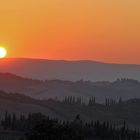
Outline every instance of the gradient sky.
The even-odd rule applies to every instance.
[[[36,58],[59,59],[75,60],[84,59],[96,60],[100,61],[118,63],[135,63],[140,64],[140,0],[0,0],[0,45],[5,46],[8,51],[8,57],[27,57]]]

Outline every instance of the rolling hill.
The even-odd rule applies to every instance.
[[[6,73],[0,73],[0,89],[7,92],[18,93],[20,93],[31,97],[37,99],[45,99],[52,98],[65,99],[63,98],[67,96],[82,97],[86,102],[88,98],[92,96],[96,97],[97,101],[104,102],[106,97],[107,98],[117,99],[121,97],[125,100],[127,100],[133,98],[140,98],[140,82],[136,80],[128,79],[119,79],[113,82],[102,82],[80,81],[72,82],[72,81],[52,80],[43,81],[24,78],[12,74]]]
[[[75,81],[83,79],[83,80],[98,81],[112,81],[117,79],[118,78],[129,78],[133,79],[140,80],[140,65],[122,64],[112,64],[99,62],[91,61],[69,61],[53,60],[31,59],[15,58],[7,59],[9,58],[5,59],[1,59],[0,62],[0,72],[6,72],[15,74],[24,77],[32,78],[33,79],[46,80],[50,80],[55,79],[64,80]]]
[[[110,121],[114,123],[119,126],[124,124],[123,123],[125,119],[127,123],[131,128],[140,127],[140,119],[139,121],[140,116],[140,112],[139,108],[140,104],[140,99],[133,99],[129,100],[119,103],[109,106],[106,106],[102,104],[97,103],[91,106],[79,104],[69,104],[62,102],[58,100],[37,100],[30,98],[30,97],[19,94],[11,94],[0,91],[0,114],[2,118],[4,116],[6,111],[9,113],[13,113],[14,112],[18,115],[22,114],[26,115],[29,113],[37,113],[39,112],[51,117],[52,118],[57,118],[63,120],[74,120],[75,116],[79,114],[82,120],[85,121],[89,121],[94,120],[94,121],[98,120],[103,121]]]

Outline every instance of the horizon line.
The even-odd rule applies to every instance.
[[[108,62],[97,60],[92,59],[94,60],[91,59],[51,59],[36,57],[4,57],[6,58],[1,58],[0,60],[13,59],[22,59],[35,60],[39,60],[46,61],[44,60],[49,61],[58,61],[73,62],[85,62],[83,61],[87,62],[85,61],[90,62],[92,62],[105,64],[109,64],[116,65],[114,64],[119,65],[136,65],[140,66],[140,64],[134,63],[122,63],[112,62]]]

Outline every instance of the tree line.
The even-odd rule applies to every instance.
[[[80,115],[76,115],[76,117],[72,120],[74,121],[65,121],[59,120],[55,118],[53,119],[41,114],[42,113],[28,114],[27,116],[21,115],[17,116],[13,113],[14,114],[8,114],[10,113],[6,112],[4,118],[1,119],[1,129],[7,131],[12,131],[23,132],[27,140],[140,140],[140,134],[139,130],[130,130],[125,121],[124,121],[123,125],[119,127],[109,122],[103,122],[97,121],[85,122],[80,119]]]
[[[93,96],[89,97],[88,103],[86,104],[84,103],[86,102],[84,102],[82,97],[77,97],[77,98],[73,96],[67,96],[69,97],[65,97],[62,101],[62,103],[69,104],[85,105],[92,106],[99,103],[97,102],[96,97]],[[104,103],[102,103],[106,106],[110,106],[123,103],[123,101],[121,97],[117,100],[110,98],[106,98]],[[54,99],[52,100],[59,101],[55,99]]]

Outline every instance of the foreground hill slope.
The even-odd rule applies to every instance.
[[[139,108],[140,104],[140,99],[133,99],[115,104],[108,106],[101,104],[95,103],[94,105],[74,104],[70,104],[65,102],[49,99],[51,100],[36,100],[26,96],[18,94],[8,94],[4,92],[0,91],[0,116],[4,116],[6,110],[10,113],[16,112],[14,113],[19,114],[37,113],[40,112],[53,118],[58,118],[64,120],[73,120],[77,114],[79,114],[82,120],[88,121],[92,120],[109,121],[116,123],[119,126],[123,124],[124,120],[132,127],[140,127],[140,112]]]
[[[30,59],[22,59],[18,58],[14,59],[15,58],[11,59],[1,59],[0,62],[0,72],[7,72],[11,73],[25,77],[29,77],[30,78],[43,80],[50,79],[56,79],[65,80],[76,81],[81,79],[85,80],[98,81],[110,81],[114,80],[118,78],[130,78],[140,80],[140,66],[138,65],[118,64],[111,64],[98,62],[92,61],[63,61],[57,60],[59,61],[54,60],[50,60]]]

